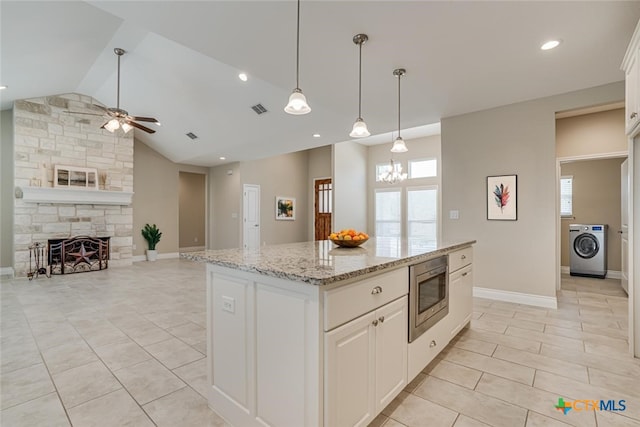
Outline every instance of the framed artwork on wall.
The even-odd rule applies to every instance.
[[[517,220],[517,175],[502,175],[498,176],[487,176],[487,220],[506,220],[513,221]]]
[[[280,196],[276,196],[275,209],[276,220],[295,220],[295,198],[291,197]]]
[[[98,176],[97,169],[93,168],[86,168],[70,166],[55,165],[54,170],[54,187],[70,188],[90,190],[98,190]]]

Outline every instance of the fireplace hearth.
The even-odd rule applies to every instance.
[[[62,239],[48,239],[48,263],[51,274],[67,274],[102,270],[108,268],[109,255],[110,249],[110,237],[100,237],[79,236],[75,237]]]

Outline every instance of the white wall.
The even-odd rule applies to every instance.
[[[367,147],[361,144],[349,141],[333,145],[333,209],[332,229],[337,230],[348,228],[359,230],[367,230]]]
[[[558,197],[556,181],[555,112],[624,100],[624,83],[619,82],[598,87],[443,119],[442,124],[442,152],[443,240],[476,239],[474,254],[474,276],[475,286],[551,297],[555,297],[557,271],[556,260],[556,205]],[[487,221],[486,176],[501,174],[518,174],[518,221]],[[448,212],[454,208],[460,211],[460,220],[448,220]]]

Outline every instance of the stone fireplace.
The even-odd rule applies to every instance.
[[[89,111],[90,105],[96,103],[91,97],[75,94],[60,95],[16,101],[14,105],[14,138],[16,198],[14,208],[14,269],[17,276],[25,276],[29,266],[29,246],[36,242],[46,245],[50,239],[67,239],[73,236],[109,237],[109,262],[110,266],[131,265],[132,259],[133,209],[130,204],[133,191],[133,132],[126,134],[119,131],[113,134],[99,128],[105,120],[100,116],[75,115],[65,111]],[[56,165],[96,169],[100,178],[100,189],[63,189],[53,187],[53,173]]]

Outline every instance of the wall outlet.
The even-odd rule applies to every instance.
[[[459,211],[457,210],[450,210],[449,213],[449,218],[453,220],[455,220],[459,219]]]
[[[222,310],[230,313],[234,313],[235,311],[235,299],[231,297],[226,296],[222,296]]]
[[[198,237],[195,237],[194,239],[194,243],[195,241],[197,244],[198,240]]]

